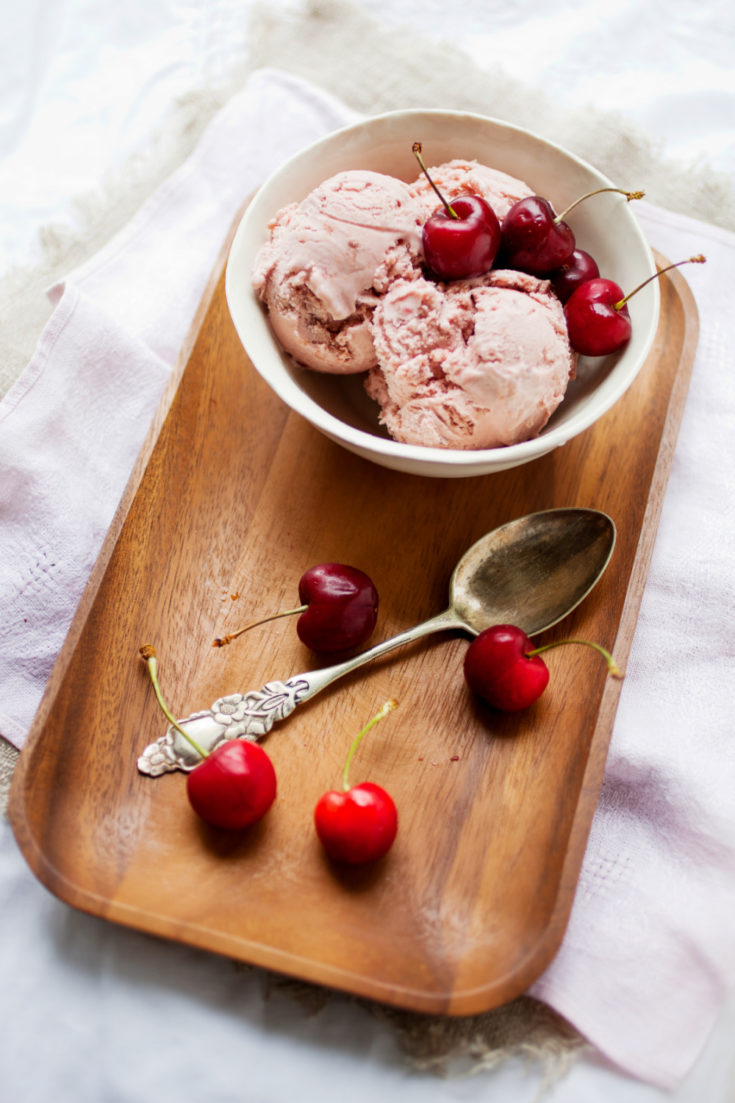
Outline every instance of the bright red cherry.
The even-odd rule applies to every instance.
[[[334,790],[324,793],[315,807],[314,820],[317,834],[328,856],[336,861],[354,864],[377,860],[385,855],[392,845],[397,834],[398,820],[396,807],[391,797],[382,787],[370,782],[364,782],[352,787],[346,792]]]
[[[576,289],[565,304],[564,311],[570,343],[579,354],[590,356],[606,355],[621,349],[630,339],[632,327],[624,293],[618,284],[611,280],[596,278],[585,282]]]
[[[360,645],[368,639],[376,624],[379,600],[377,591],[369,576],[357,568],[337,563],[324,563],[310,568],[300,577],[298,590],[301,606],[250,623],[236,631],[213,640],[213,646],[225,646],[253,627],[284,616],[301,614],[297,623],[297,633],[302,642],[316,652],[334,652],[347,650]]]
[[[417,142],[411,147],[423,171],[442,204],[427,220],[422,231],[422,241],[426,263],[435,276],[443,280],[467,279],[482,275],[491,269],[501,242],[500,224],[493,209],[483,197],[478,195],[465,195],[451,199],[451,204],[443,197],[431,178],[421,157],[421,144]]]
[[[152,645],[145,645],[138,650],[146,664],[158,704],[169,722],[203,759],[187,776],[187,796],[194,811],[211,826],[228,830],[243,830],[261,819],[270,808],[275,798],[277,787],[275,770],[268,755],[258,744],[242,740],[229,740],[220,744],[211,753],[203,749],[172,715],[163,698],[157,676],[157,658]]]
[[[611,654],[599,644],[581,639],[563,639],[535,648],[529,637],[518,627],[506,624],[491,627],[483,631],[472,641],[465,655],[464,674],[469,688],[498,710],[513,712],[524,709],[532,704],[541,696],[549,681],[549,670],[539,655],[545,651],[568,644],[582,644],[593,648],[604,657],[610,674],[615,677],[622,677]]]
[[[368,781],[349,787],[349,766],[360,741],[373,726],[397,705],[397,701],[391,700],[384,704],[377,714],[367,723],[352,743],[344,766],[342,790],[329,790],[321,796],[314,809],[314,821],[316,832],[327,855],[335,861],[353,864],[374,861],[384,856],[391,847],[397,834],[398,818],[395,804],[389,794],[380,786]]]
[[[586,281],[599,277],[600,273],[597,263],[591,255],[582,249],[575,249],[568,261],[564,264],[551,275],[551,285],[560,302],[565,303],[576,288]]]
[[[222,743],[204,758],[187,776],[187,795],[192,808],[206,822],[212,826],[228,830],[243,830],[262,818],[271,806],[276,796],[277,787],[275,770],[269,757],[259,744],[237,739]]]
[[[612,280],[597,278],[581,284],[572,294],[564,306],[564,310],[570,343],[579,354],[590,356],[598,356],[610,354],[624,347],[630,337],[632,329],[627,303],[634,295],[650,282],[671,269],[686,263],[704,263],[706,259],[701,254],[665,267],[644,281],[626,296],[619,285]]]
[[[521,629],[511,625],[499,625],[484,630],[472,642],[466,652],[464,663],[464,675],[470,689],[494,707],[503,711],[518,711],[529,706],[539,698],[548,684],[549,672],[543,660],[536,656],[527,657],[533,650],[533,643]]]

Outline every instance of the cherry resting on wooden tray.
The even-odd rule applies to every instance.
[[[671,269],[686,263],[704,263],[706,258],[701,254],[667,266],[647,279],[626,296],[618,284],[609,279],[595,278],[582,283],[571,295],[565,305],[564,310],[570,343],[575,350],[582,355],[595,356],[606,355],[617,351],[625,345],[631,336],[632,327],[627,304],[632,297],[650,282]]]
[[[501,228],[501,254],[499,262],[502,267],[520,270],[539,277],[546,277],[562,266],[569,263],[576,245],[574,233],[563,219],[581,202],[603,192],[616,192],[625,196],[628,200],[642,198],[643,192],[629,192],[613,187],[604,187],[588,193],[576,200],[560,215],[556,215],[550,202],[541,196],[530,196],[516,201],[509,209],[503,220]]]
[[[536,648],[529,637],[518,627],[511,625],[497,625],[484,630],[471,643],[466,653],[464,663],[464,675],[470,689],[497,710],[513,712],[527,708],[541,696],[549,681],[549,669],[540,657],[541,652],[566,644],[577,643],[592,647],[603,655],[613,676],[619,677],[620,673],[611,655],[599,645],[586,640],[572,639],[558,641]]]
[[[337,563],[324,563],[312,567],[301,576],[298,588],[300,606],[253,622],[234,632],[213,641],[213,646],[224,646],[253,627],[284,616],[300,614],[297,624],[297,633],[301,641],[312,650],[318,652],[334,652],[347,650],[361,645],[370,637],[376,624],[379,600],[377,591],[369,576],[357,568]]]
[[[421,143],[414,142],[412,149],[429,183],[443,204],[423,225],[422,242],[426,263],[436,277],[443,280],[455,280],[483,275],[491,269],[500,245],[501,233],[497,216],[487,201],[479,195],[467,195],[453,198],[450,204],[441,194],[429,175],[421,156]]]
[[[194,811],[210,826],[228,830],[243,830],[261,819],[273,804],[277,788],[275,771],[269,756],[258,744],[244,740],[231,740],[221,743],[210,752],[205,751],[175,720],[163,700],[157,678],[157,662],[154,649],[148,644],[140,648],[140,653],[146,663],[158,702],[165,716],[174,727],[202,757],[202,762],[187,775],[187,796]]]
[[[350,787],[348,778],[350,763],[361,740],[374,725],[397,706],[397,701],[389,700],[360,732],[351,745],[344,767],[342,790],[331,790],[323,793],[314,810],[315,829],[326,853],[334,861],[356,864],[377,860],[388,852],[397,834],[398,820],[396,807],[390,795],[381,787],[369,781]]]

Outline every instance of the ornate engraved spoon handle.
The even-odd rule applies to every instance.
[[[309,699],[335,681],[368,662],[400,646],[436,631],[463,628],[464,624],[451,608],[443,613],[376,645],[346,661],[323,669],[296,675],[285,681],[268,682],[261,690],[233,694],[219,698],[210,709],[195,713],[179,722],[205,750],[209,751],[223,740],[241,738],[257,741],[268,733],[275,723],[288,717],[297,705]],[[165,734],[145,748],[138,760],[138,768],[141,773],[156,776],[175,770],[191,771],[200,760],[195,751],[172,725]]]

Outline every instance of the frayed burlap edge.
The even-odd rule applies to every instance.
[[[193,91],[174,105],[165,127],[155,134],[144,151],[130,158],[118,176],[107,175],[97,191],[77,198],[68,224],[47,224],[39,230],[40,260],[31,267],[16,266],[0,280],[0,399],[9,390],[32,356],[39,334],[53,310],[45,290],[96,253],[127,223],[150,195],[191,153],[206,126],[236,88],[234,83],[226,87]]]
[[[399,1050],[416,1070],[442,1077],[466,1077],[490,1071],[510,1059],[519,1060],[540,1074],[538,1100],[552,1084],[568,1073],[577,1059],[592,1048],[569,1023],[546,1005],[529,996],[522,996],[501,1007],[478,1015],[457,1018],[413,1013],[356,998],[351,1001],[391,1028]],[[278,992],[294,1000],[308,1016],[317,1016],[330,1001],[349,997],[332,994],[329,990],[273,974],[267,974],[265,993]]]
[[[417,1014],[356,998],[350,1000],[391,1028],[399,1050],[416,1070],[444,1077],[467,1076],[490,1071],[509,1059],[521,1060],[540,1073],[539,1099],[553,1083],[565,1075],[583,1052],[591,1048],[573,1027],[547,1006],[531,997],[523,996],[500,1008],[474,1016],[455,1018]],[[292,1000],[308,1016],[315,1016],[332,1001],[351,999],[325,988],[264,971],[264,993],[278,992]],[[7,801],[14,767],[18,757],[18,751],[0,736],[0,812],[7,816]],[[253,967],[235,961],[232,967],[237,971],[252,972]]]
[[[417,1068],[443,1075],[471,1075],[491,1070],[510,1058],[517,1058],[539,1067],[542,1074],[542,1090],[566,1074],[581,1054],[591,1048],[573,1027],[546,1005],[528,996],[523,996],[500,1008],[467,1018],[424,1017],[373,1005],[373,1013],[393,1026],[403,1052]]]
[[[572,111],[551,102],[543,89],[524,84],[499,67],[495,58],[487,69],[479,67],[454,44],[378,25],[364,9],[358,9],[348,0],[310,0],[301,19],[285,19],[265,3],[254,9],[250,38],[252,43],[249,61],[252,67],[270,66],[288,70],[324,88],[355,109],[367,114],[414,107],[439,108],[482,113],[535,131],[594,164],[622,187],[643,189],[652,203],[735,231],[735,183],[728,173],[714,171],[703,156],[688,164],[665,156],[663,145],[632,126],[625,117],[597,109],[594,104],[581,103]]]
[[[456,1018],[416,1014],[356,998],[351,1001],[391,1029],[400,1053],[418,1072],[445,1077],[462,1077],[490,1071],[509,1060],[521,1060],[540,1075],[539,1100],[554,1083],[567,1074],[577,1059],[590,1047],[574,1028],[546,1005],[530,997],[523,996],[500,1008],[475,1016]],[[265,971],[263,975],[265,999],[272,992],[278,992],[293,1001],[307,1017],[315,1016],[334,1000],[351,999],[328,989]],[[0,813],[7,816],[7,801],[14,767],[18,757],[18,751],[0,736]],[[252,972],[253,967],[234,961],[235,971]]]
[[[153,190],[190,152],[213,115],[256,68],[279,68],[301,76],[339,97],[347,105],[366,114],[411,107],[440,107],[488,114],[539,132],[593,163],[623,187],[643,188],[650,202],[735,231],[735,183],[728,174],[713,171],[703,159],[688,165],[665,157],[661,145],[630,126],[629,121],[581,103],[576,111],[556,108],[542,91],[510,77],[493,62],[492,69],[482,69],[453,45],[384,27],[348,0],[308,0],[297,13],[271,7],[265,0],[253,8],[247,37],[248,51],[218,88],[197,88],[175,105],[166,124],[114,179],[105,179],[98,192],[78,198],[71,225],[44,226],[39,236],[43,259],[31,269],[18,268],[0,280],[0,398],[8,390],[31,356],[40,332],[51,311],[44,289],[91,256],[124,225]]]
[[[0,737],[0,814],[7,815],[8,801],[14,768],[18,758],[18,751],[2,737]]]

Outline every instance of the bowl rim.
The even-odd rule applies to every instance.
[[[284,403],[325,434],[352,450],[378,454],[417,465],[423,463],[453,467],[510,466],[537,458],[562,445],[594,424],[619,400],[635,379],[649,355],[658,326],[660,309],[660,290],[656,279],[649,286],[653,296],[649,327],[634,366],[620,376],[602,400],[584,404],[564,424],[542,429],[537,436],[515,444],[483,449],[458,449],[406,443],[377,435],[351,425],[328,411],[296,383],[286,371],[284,376],[265,375],[249,352],[238,322],[239,315],[233,289],[233,272],[244,239],[274,185],[288,176],[304,157],[314,158],[320,151],[367,127],[386,125],[393,121],[423,117],[488,124],[536,141],[560,153],[600,181],[600,186],[619,187],[591,163],[558,143],[530,129],[499,118],[475,112],[416,107],[389,111],[359,119],[333,130],[298,150],[272,171],[255,192],[240,218],[228,253],[225,270],[225,294],[232,320],[253,366]],[[628,209],[631,226],[648,261],[651,276],[657,271],[655,258],[635,215]],[[308,371],[284,350],[278,350],[301,370]]]

